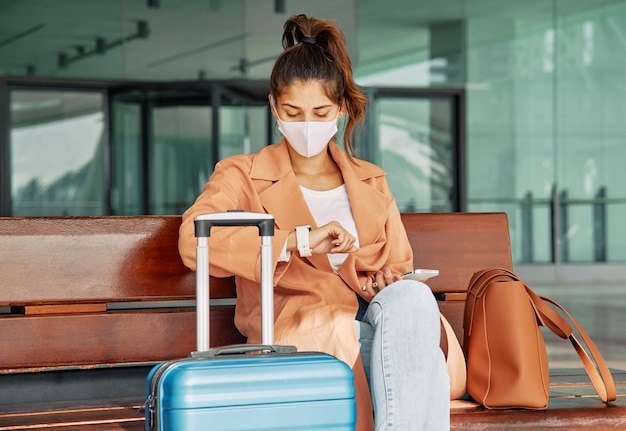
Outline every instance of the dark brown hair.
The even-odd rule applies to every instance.
[[[343,33],[339,25],[331,20],[322,20],[302,14],[290,17],[285,23],[282,38],[283,51],[276,60],[270,78],[270,90],[274,97],[280,96],[285,89],[296,81],[307,82],[316,81],[321,84],[326,96],[340,107],[343,103],[348,115],[344,133],[344,148],[351,157],[355,154],[352,140],[356,125],[362,127],[369,101],[354,81],[351,62],[346,47]]]

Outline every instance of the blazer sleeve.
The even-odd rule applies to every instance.
[[[196,261],[196,240],[194,232],[194,220],[198,215],[216,212],[223,212],[234,209],[257,212],[264,212],[246,168],[249,164],[246,155],[223,160],[217,164],[213,174],[192,206],[183,214],[179,234],[178,248],[183,264],[195,271]],[[235,275],[260,282],[260,249],[261,241],[257,227],[214,227],[209,238],[210,258],[210,274],[219,277]],[[287,238],[288,232],[276,230],[273,240],[273,264],[275,273],[279,255]]]

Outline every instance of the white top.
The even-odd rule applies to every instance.
[[[349,199],[345,184],[333,189],[324,191],[318,191],[299,186],[302,192],[305,200],[315,220],[317,226],[322,226],[332,221],[337,221],[349,232],[356,238],[355,245],[359,249],[359,242],[358,235]],[[329,262],[336,273],[340,265],[344,262],[347,257],[347,253],[336,253],[334,254],[328,254]]]

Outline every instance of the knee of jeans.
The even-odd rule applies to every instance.
[[[435,314],[438,316],[439,312],[438,305],[430,288],[425,284],[421,282],[412,280],[400,280],[388,286],[376,295],[372,302],[374,304],[378,303],[381,308],[389,308],[395,310],[400,310],[405,309],[416,315]]]

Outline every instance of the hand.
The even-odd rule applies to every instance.
[[[394,275],[388,267],[384,267],[371,276],[367,278],[366,283],[362,288],[363,291],[373,293],[374,295],[387,286],[393,282],[401,280],[403,278],[398,274]]]
[[[309,244],[313,254],[342,253],[348,253],[358,251],[354,245],[356,238],[351,234],[337,221],[333,221],[309,232]]]

